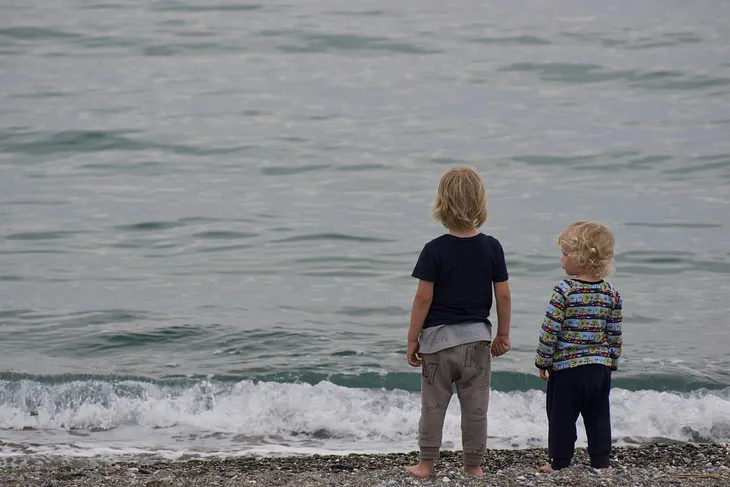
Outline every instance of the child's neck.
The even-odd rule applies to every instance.
[[[449,229],[449,234],[456,237],[463,238],[467,238],[475,236],[479,233],[476,229],[472,228],[468,228],[464,229]]]
[[[591,273],[585,272],[580,272],[573,277],[577,280],[588,282],[598,282],[603,281],[601,277]]]

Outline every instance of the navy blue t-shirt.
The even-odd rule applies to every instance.
[[[483,322],[492,325],[488,318],[492,305],[492,287],[494,282],[508,281],[508,274],[503,249],[498,240],[493,237],[480,233],[472,237],[462,238],[447,234],[441,236],[427,243],[422,250],[412,274],[417,279],[434,283],[433,300],[425,320],[423,328],[447,324],[455,324],[473,322]]]

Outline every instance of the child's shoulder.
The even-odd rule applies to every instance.
[[[432,252],[436,251],[441,248],[445,245],[445,235],[441,235],[431,239],[426,242],[423,246],[423,250],[427,252]]]
[[[501,248],[501,244],[498,239],[490,235],[481,232],[472,237],[459,237],[446,233],[433,238],[426,243],[424,247],[429,247],[433,248],[438,247],[451,247],[455,245],[460,245],[463,243],[476,243],[487,246],[491,248]]]
[[[554,286],[553,290],[562,292],[562,294],[567,295],[574,289],[575,282],[571,278],[566,278],[561,280]]]
[[[450,236],[449,234],[441,234],[429,240],[426,244],[428,246],[437,245],[442,242],[444,242],[448,240]]]
[[[491,235],[483,233],[479,233],[480,237],[482,238],[484,242],[487,242],[493,245],[497,245],[501,246],[501,242],[495,237]]]
[[[620,299],[620,294],[617,288],[609,282],[605,280],[604,279],[604,284],[608,292],[609,292],[618,299]]]
[[[599,293],[613,296],[617,299],[619,299],[620,295],[617,289],[610,282],[603,280],[598,283],[590,283],[571,278],[564,278],[557,283],[554,287],[554,290],[560,292],[565,296],[576,294],[592,293],[599,292]]]

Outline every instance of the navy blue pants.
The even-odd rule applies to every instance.
[[[603,365],[592,364],[579,366],[570,369],[552,372],[547,387],[547,411],[549,427],[548,450],[553,470],[569,467],[573,456],[577,438],[576,427],[578,416],[582,415],[586,431],[591,464],[593,468],[609,468],[612,442],[609,398],[611,386],[611,369]]]

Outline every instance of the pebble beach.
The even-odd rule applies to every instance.
[[[546,449],[488,450],[483,466],[487,476],[482,480],[460,473],[460,452],[444,452],[433,474],[427,479],[415,479],[402,468],[417,459],[417,453],[331,456],[257,457],[175,461],[140,460],[133,462],[119,462],[89,459],[18,458],[16,462],[6,461],[0,469],[0,484],[4,487],[120,487],[135,486],[158,487],[189,487],[287,486],[298,487],[333,486],[368,487],[415,486],[431,487],[438,486],[462,487],[573,486],[595,487],[620,486],[643,487],[668,486],[730,486],[730,445],[653,444],[637,447],[618,447],[613,450],[613,470],[597,473],[588,466],[585,449],[579,449],[572,467],[553,474],[539,474],[537,467],[547,461]]]

